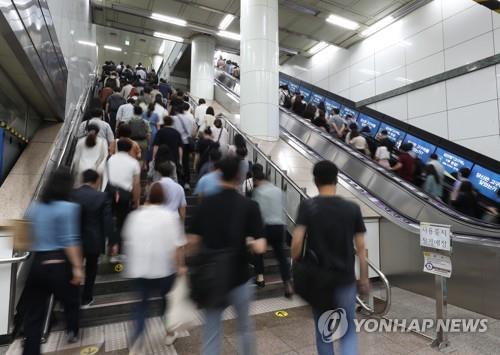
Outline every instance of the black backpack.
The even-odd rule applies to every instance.
[[[136,117],[133,117],[128,123],[131,130],[131,137],[129,137],[133,140],[143,140],[147,138],[147,126],[148,124],[144,119]]]
[[[289,109],[292,107],[292,103],[291,98],[289,95],[285,95],[284,100],[283,107]]]

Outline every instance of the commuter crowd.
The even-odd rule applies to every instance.
[[[52,294],[63,304],[66,321],[67,342],[78,342],[80,310],[91,307],[94,302],[94,288],[99,262],[124,263],[124,276],[133,280],[140,299],[136,312],[134,332],[129,342],[132,352],[141,354],[150,296],[159,294],[162,298],[162,314],[169,313],[166,296],[180,280],[190,280],[190,298],[204,314],[202,353],[212,355],[221,353],[222,313],[231,304],[237,315],[242,354],[256,354],[252,320],[249,313],[254,289],[266,287],[263,255],[270,245],[278,262],[285,297],[291,298],[295,291],[312,305],[316,322],[324,311],[333,307],[345,307],[351,329],[341,342],[346,354],[356,354],[357,344],[353,320],[357,290],[365,294],[369,288],[363,235],[365,230],[359,206],[336,196],[337,169],[333,163],[325,161],[314,166],[313,177],[320,195],[301,204],[291,244],[291,256],[296,266],[293,270],[284,249],[287,230],[281,190],[268,181],[265,168],[249,159],[246,139],[237,133],[231,141],[222,120],[204,99],[199,99],[195,109],[181,90],[175,90],[152,70],[146,70],[140,62],[134,67],[109,61],[104,65],[95,96],[85,120],[80,125],[71,169],[59,168],[53,172],[39,201],[33,202],[25,216],[32,222],[32,251],[34,255],[24,294],[24,354],[39,354],[42,331],[48,298]],[[324,341],[316,326],[318,354],[333,354],[333,345]],[[185,230],[188,198],[194,199],[198,205]],[[167,324],[166,345],[172,345],[179,334]],[[357,287],[354,272],[354,254],[360,257],[361,272]],[[235,76],[237,65],[226,61],[224,65]]]
[[[471,217],[488,220],[490,222],[498,223],[498,210],[492,206],[482,207],[478,195],[469,179],[471,172],[467,167],[462,168],[456,173],[448,174],[440,162],[436,154],[431,154],[428,161],[422,161],[414,151],[412,143],[401,143],[398,147],[387,131],[382,129],[374,138],[370,133],[370,128],[366,126],[361,127],[352,114],[348,113],[341,117],[339,108],[333,108],[328,113],[323,101],[316,105],[312,102],[306,102],[300,92],[289,93],[288,85],[279,87],[280,95],[280,105],[309,121],[323,131],[351,146],[360,153],[373,159],[386,169],[394,172],[406,181],[415,185],[437,200],[447,203],[460,212]],[[446,189],[447,179],[454,182],[450,190]]]

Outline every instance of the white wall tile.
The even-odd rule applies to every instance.
[[[396,45],[375,53],[375,70],[377,73],[377,75],[381,75],[399,68],[405,65],[405,55],[404,48],[400,45]]]
[[[373,42],[372,42],[368,40],[364,40],[356,44],[349,49],[350,55],[350,65],[352,65],[370,56],[373,56],[374,52],[374,47]]]
[[[397,96],[381,101],[377,102],[377,110],[385,114],[400,120],[406,121],[408,117],[407,110],[407,93],[402,95]]]
[[[495,71],[495,67],[489,67],[484,69],[457,77],[446,81],[447,95],[447,103],[448,109],[452,109],[495,99],[497,98],[497,88]]]
[[[345,89],[347,90],[340,91],[337,93],[338,95],[343,97],[349,99],[351,98],[350,91],[350,89]]]
[[[329,77],[329,86],[331,91],[334,92],[339,92],[344,90],[350,87],[350,83],[349,78],[350,70],[351,69],[347,68]]]
[[[404,40],[405,46],[406,63],[407,65],[420,59],[436,53],[443,50],[443,38],[442,23],[439,23],[411,37]]]
[[[365,82],[357,86],[353,87],[350,88],[350,99],[354,101],[359,101],[365,99],[366,99],[375,95],[375,80],[372,80]]]
[[[408,93],[408,115],[409,119],[434,113],[444,111],[446,110],[446,96],[445,83],[442,82],[417,90]]]
[[[492,30],[492,23],[491,10],[483,6],[477,5],[478,6],[473,6],[458,14],[448,18],[443,22],[444,36],[444,44],[445,48],[448,48]]]
[[[376,94],[380,94],[384,92],[392,90],[407,84],[405,70],[405,68],[403,67],[390,72],[380,76],[376,77]]]
[[[458,140],[470,138],[474,138],[491,135],[499,132],[498,103],[497,99],[491,101],[485,102],[448,111],[449,137],[452,140]]]
[[[442,21],[442,0],[434,0],[428,4],[418,9],[402,19],[404,24],[402,30],[404,39],[411,36],[433,25]]]
[[[500,28],[493,30],[494,46],[494,53],[496,54],[500,53]]]
[[[497,13],[492,11],[491,14],[492,12],[493,28],[495,29],[500,28],[500,14]]]
[[[324,60],[316,60],[310,71],[311,73],[311,79],[313,84],[328,78],[328,72],[329,62],[327,57],[325,58],[321,58]]]
[[[443,18],[446,18],[454,15],[464,10],[473,6],[480,6],[472,2],[471,0],[442,0],[443,12]]]
[[[350,87],[356,86],[366,81],[374,79],[376,72],[375,72],[373,55],[355,64],[350,67]]]
[[[316,83],[316,87],[317,86],[325,90],[329,91],[329,78],[326,78]]]
[[[421,80],[443,72],[444,70],[444,57],[443,52],[438,52],[438,53],[422,59],[407,66],[406,69],[406,75],[409,83]]]
[[[445,70],[448,70],[494,55],[493,32],[489,32],[445,50]]]
[[[377,52],[381,50],[392,46],[404,39],[404,31],[403,33],[404,25],[404,20],[399,20],[373,35],[364,41],[369,42],[373,45],[375,52]]]
[[[346,49],[340,49],[334,53],[330,59],[329,70],[329,74],[331,75],[349,67],[350,63],[350,55],[351,51]]]
[[[414,126],[422,129],[429,132],[446,139],[448,138],[448,131],[447,112],[440,112],[408,120],[408,123]]]
[[[461,145],[474,151],[478,152],[495,160],[500,161],[500,135],[493,135],[491,136],[484,137],[461,140],[457,140],[456,143]]]

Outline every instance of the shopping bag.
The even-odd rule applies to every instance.
[[[198,311],[194,303],[190,300],[189,293],[188,279],[186,275],[182,275],[177,277],[172,290],[167,297],[168,303],[167,301],[168,308],[166,314],[166,327],[168,332],[188,330],[199,324],[198,319]]]

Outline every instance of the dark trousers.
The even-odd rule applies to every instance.
[[[82,303],[86,303],[93,299],[93,290],[97,273],[98,266],[98,262],[99,254],[86,253],[84,254],[85,262],[85,283],[83,288],[82,299]]]
[[[279,263],[280,272],[282,280],[286,282],[290,280],[290,265],[285,255],[284,249],[284,245],[285,225],[265,225],[265,236],[268,243],[272,247],[275,257]],[[263,274],[264,270],[263,255],[255,255],[255,270],[256,274]]]
[[[25,355],[36,355],[40,354],[40,343],[43,329],[43,325],[47,310],[48,301],[51,294],[54,294],[55,298],[63,303],[65,316],[67,325],[67,330],[77,334],[79,329],[79,309],[80,305],[79,294],[79,287],[71,284],[72,274],[71,265],[62,252],[45,252],[41,253],[36,253],[26,283],[26,287],[24,291],[26,296],[26,313],[24,319],[24,330],[26,338],[23,353]],[[64,260],[64,263],[47,264],[45,263],[50,260]]]
[[[113,200],[112,206],[113,214],[115,222],[115,226],[113,235],[113,239],[110,244],[118,244],[120,252],[121,253],[122,236],[121,235],[123,226],[126,218],[131,211],[132,199],[132,193],[130,192],[121,191],[119,200],[116,203],[116,195],[112,192],[111,197]]]
[[[146,317],[148,312],[148,300],[152,294],[159,294],[161,298],[161,314],[164,315],[166,311],[166,295],[171,289],[175,280],[176,274],[171,275],[163,278],[153,279],[138,278],[135,280],[137,289],[141,300],[138,306],[136,314],[136,327],[132,341],[135,342],[141,335],[144,330]]]
[[[184,144],[183,147],[182,167],[183,167],[182,175],[182,180],[183,184],[189,184],[190,182],[190,156],[191,150],[189,144]]]

